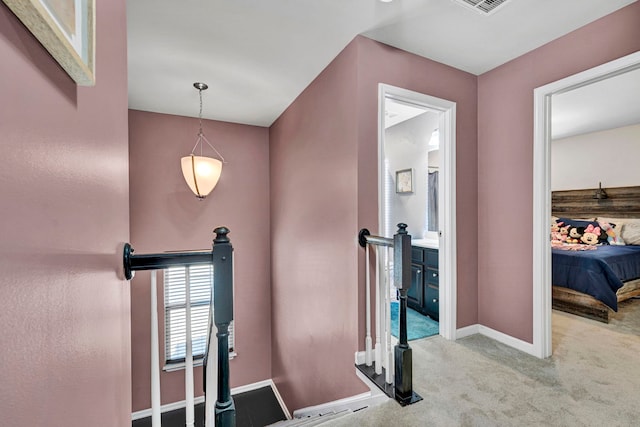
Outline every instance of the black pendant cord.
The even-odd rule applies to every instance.
[[[209,141],[204,134],[203,129],[203,104],[202,91],[208,89],[208,85],[204,83],[197,82],[192,85],[199,91],[199,130],[197,135],[196,142],[191,152],[192,156],[196,155],[196,151],[199,145],[200,147],[200,156],[204,156],[203,151],[203,141],[207,143],[209,147],[213,150],[222,162],[223,164],[227,163],[224,158],[221,154]]]

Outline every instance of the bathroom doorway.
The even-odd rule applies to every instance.
[[[455,150],[455,103],[416,92],[384,84],[379,84],[379,145],[378,166],[379,234],[391,238],[400,222],[407,223],[414,254],[414,275],[409,293],[410,304],[419,311],[439,320],[439,334],[448,339],[455,339],[456,321]],[[384,274],[384,260],[380,260],[379,275]]]

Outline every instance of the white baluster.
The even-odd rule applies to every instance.
[[[214,326],[209,328],[210,334],[208,337],[208,349],[207,368],[205,373],[207,386],[205,402],[205,418],[206,422],[205,427],[215,427],[215,406],[217,398],[218,364],[218,344],[216,334],[217,328]],[[209,320],[208,325],[210,326],[214,323],[213,284],[213,277],[211,277],[211,294],[209,316]]]
[[[161,427],[161,410],[160,387],[159,347],[158,328],[157,297],[157,271],[152,269],[151,274],[151,395],[152,417],[152,427]]]
[[[382,373],[383,359],[382,355],[384,350],[381,347],[381,333],[383,328],[381,318],[381,306],[384,300],[383,296],[384,294],[381,289],[383,285],[384,280],[381,280],[380,254],[378,248],[375,248],[376,258],[376,294],[375,298],[376,316],[376,333],[375,356],[375,372],[378,376]]]
[[[392,384],[394,371],[391,340],[390,303],[390,290],[391,280],[389,248],[386,248],[385,253],[385,287],[384,291],[385,299],[384,297],[385,319],[384,317],[385,325],[385,335],[384,339],[385,349],[385,357],[384,355],[386,372],[385,379],[388,384]]]
[[[365,360],[366,366],[372,366],[372,348],[371,325],[371,294],[370,283],[369,246],[367,243],[365,246],[365,266],[366,288],[366,330],[365,353]]]
[[[192,348],[191,325],[190,287],[190,277],[189,268],[188,265],[185,269],[185,306],[186,340],[185,365],[185,389],[186,411],[186,427],[194,427],[194,402],[193,359]]]

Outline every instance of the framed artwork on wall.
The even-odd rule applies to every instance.
[[[76,83],[83,86],[95,86],[95,0],[2,0],[22,22]]]
[[[405,169],[396,171],[396,193],[414,193],[413,186],[413,169]]]

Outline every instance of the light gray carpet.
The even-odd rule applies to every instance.
[[[620,311],[608,325],[560,312],[553,311],[553,357],[541,360],[479,335],[449,342],[438,336],[412,342],[414,366],[414,389],[425,399],[419,403],[402,408],[394,400],[323,424],[322,426],[559,426],[640,426],[640,299],[621,304]]]

